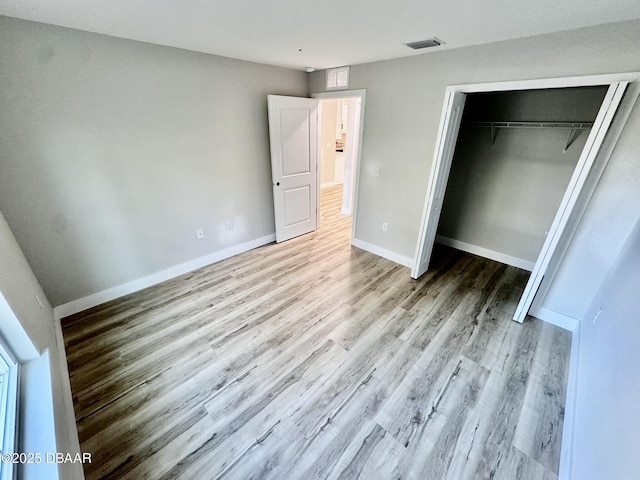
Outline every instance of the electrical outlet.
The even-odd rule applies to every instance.
[[[373,170],[373,176],[375,177],[379,177],[379,167],[374,167]]]
[[[383,222],[382,225],[382,229],[384,232],[388,231],[388,224],[387,222]]]
[[[197,229],[196,232],[196,238],[199,239],[204,239],[204,230],[202,229]]]
[[[227,231],[231,231],[233,228],[233,222],[230,220],[229,220],[225,222],[225,230]]]

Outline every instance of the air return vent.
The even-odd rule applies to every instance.
[[[405,45],[413,49],[420,49],[438,46],[445,43],[435,37],[425,40],[408,43]]]

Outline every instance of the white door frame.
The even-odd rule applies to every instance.
[[[591,167],[610,125],[628,82],[640,79],[640,72],[586,76],[476,84],[449,86],[446,90],[442,116],[437,139],[445,138],[447,125],[444,121],[448,116],[452,107],[450,100],[455,94],[462,94],[499,91],[527,90],[604,85],[610,85],[609,89],[582,153],[531,275],[514,316],[514,320],[522,322],[526,316],[563,234],[572,235],[573,233],[564,230],[575,207],[585,205],[577,205],[582,186],[589,175],[600,175],[603,169],[592,171]],[[432,230],[439,217],[439,212],[432,212],[429,206],[435,203],[434,192],[445,188],[449,176],[440,174],[439,169],[448,167],[442,163],[443,152],[438,141],[434,155],[433,166],[427,192],[412,274],[415,279],[420,275],[420,266],[426,259],[422,258],[422,252],[430,252],[434,240],[426,234],[428,230]],[[587,196],[580,199],[584,204],[589,200]],[[608,113],[609,105],[613,108]],[[432,245],[425,245],[429,240]],[[606,163],[608,157],[601,161]]]
[[[357,89],[355,90],[345,90],[329,92],[313,93],[311,97],[319,100],[353,98],[360,98],[360,113],[357,136],[358,142],[355,167],[352,173],[354,176],[352,206],[352,222],[351,245],[354,242],[356,229],[358,198],[361,164],[364,125],[365,105],[366,89]],[[322,110],[319,106],[318,130],[319,128],[318,136],[321,137],[321,120]],[[320,172],[318,172],[318,197],[320,190]],[[320,159],[320,154],[321,142],[318,142],[318,159]],[[320,161],[318,161],[318,168],[320,168]],[[318,207],[318,216],[320,210]],[[318,198],[318,205],[320,204]]]

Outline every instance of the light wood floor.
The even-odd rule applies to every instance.
[[[568,332],[528,317],[522,326],[510,320],[527,275],[524,271],[442,247],[436,250],[435,268],[418,281],[410,279],[409,269],[350,246],[350,219],[339,214],[340,187],[324,190],[321,227],[317,232],[280,244],[263,247],[62,320],[82,451],[93,453],[93,463],[84,465],[87,479],[368,479],[557,479],[570,341]]]

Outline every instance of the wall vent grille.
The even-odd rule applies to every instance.
[[[413,49],[420,49],[439,46],[443,44],[444,42],[434,37],[429,39],[408,43],[405,45]]]

